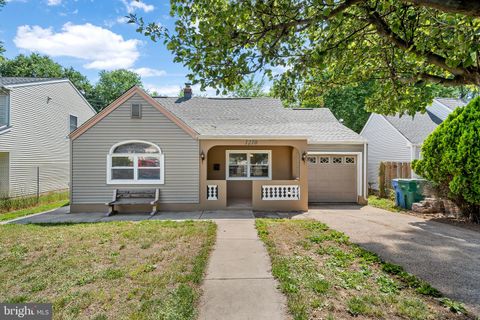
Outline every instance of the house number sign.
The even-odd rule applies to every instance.
[[[248,145],[255,145],[259,142],[256,140],[245,140],[245,144]]]

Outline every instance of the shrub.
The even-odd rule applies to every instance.
[[[458,205],[466,217],[472,221],[480,223],[480,98],[476,98],[464,107],[458,108],[449,115],[447,119],[436,128],[428,137],[422,147],[423,159],[414,161],[413,166],[415,172],[433,183],[438,189],[440,194],[450,199]]]

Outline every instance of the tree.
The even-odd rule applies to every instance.
[[[241,82],[234,86],[233,90],[230,91],[230,94],[235,97],[263,97],[268,95],[264,90],[265,82],[263,78],[260,81],[256,81],[253,75],[246,78],[241,81]]]
[[[90,94],[93,88],[87,78],[82,74],[71,67],[66,68],[55,62],[50,57],[33,53],[28,56],[21,54],[17,56],[13,59],[0,62],[0,76],[11,77],[31,77],[54,78],[67,78],[86,96]]]
[[[120,96],[126,91],[135,85],[142,86],[142,82],[140,76],[134,72],[128,70],[122,69],[111,71],[101,71],[99,74],[99,80],[96,85],[94,89],[94,93],[96,98],[98,102],[98,111],[104,108]]]
[[[175,56],[174,60],[185,64],[191,71],[188,78],[204,87],[214,87],[226,92],[242,81],[246,75],[262,72],[274,80],[274,93],[291,104],[310,98],[311,91],[303,88],[314,86],[316,90],[314,94],[318,96],[339,85],[356,85],[372,80],[376,81],[375,91],[365,101],[367,108],[381,113],[390,114],[398,112],[413,114],[418,110],[423,110],[434,98],[434,84],[450,86],[480,85],[479,51],[480,47],[480,2],[465,0],[448,1],[428,0],[345,0],[336,1],[280,0],[276,1],[182,0],[171,0],[171,14],[176,17],[175,30],[170,30],[155,23],[148,23],[134,14],[130,15],[130,22],[138,24],[138,31],[154,40],[163,39]],[[280,76],[275,77],[272,70],[279,67],[285,70]]]
[[[3,52],[4,54],[5,50],[3,46],[3,42],[0,41],[0,62],[4,59],[3,56]],[[6,2],[4,1],[6,0],[0,0],[0,12],[3,6],[4,7]]]
[[[323,96],[311,98],[303,102],[302,106],[307,107],[325,107],[330,109],[337,119],[343,119],[343,124],[358,133],[360,132],[368,119],[370,113],[365,110],[365,102],[368,97],[372,95],[376,84],[372,81],[367,82],[356,85],[351,85],[334,88],[325,93]],[[313,90],[316,88],[310,88]]]
[[[459,206],[467,217],[480,224],[480,103],[480,98],[476,98],[467,105],[452,112],[444,122],[437,127],[435,131],[430,134],[423,144],[422,149],[422,159],[413,162],[414,171],[421,176],[433,182],[442,195],[446,195]]]

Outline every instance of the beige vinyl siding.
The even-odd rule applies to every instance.
[[[308,151],[311,152],[329,152],[333,153],[338,152],[363,152],[364,146],[363,144],[322,144],[324,145],[318,144],[309,144],[308,147]]]
[[[378,175],[379,165],[381,161],[411,161],[412,154],[411,147],[407,145],[408,141],[382,116],[377,114],[372,114],[371,117],[362,131],[361,135],[368,140],[368,179],[369,183],[374,189],[378,188]]]
[[[8,125],[8,116],[9,112],[8,103],[8,95],[0,93],[0,127]]]
[[[83,123],[96,113],[91,108],[69,82],[58,82],[45,84],[34,84],[26,86],[12,87],[10,91],[11,121],[11,130],[0,135],[0,152],[10,152],[10,196],[17,196],[35,193],[37,188],[37,168],[39,168],[40,175],[40,193],[69,188],[69,142],[68,138],[69,130],[69,115],[72,114],[78,117],[78,124]]]
[[[0,155],[0,198],[4,197],[8,197],[9,193],[9,154],[5,152],[1,152]]]
[[[103,204],[111,199],[113,190],[117,188],[120,189],[159,188],[161,203],[199,203],[199,149],[198,142],[154,107],[150,105],[140,96],[135,95],[77,138],[72,141],[72,204]],[[160,147],[165,158],[164,163],[165,180],[163,185],[107,185],[106,181],[107,163],[107,155],[114,144],[129,140],[139,140],[151,142]],[[130,106],[135,103],[142,104],[142,119],[131,119]]]

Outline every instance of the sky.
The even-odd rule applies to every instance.
[[[169,0],[144,0],[140,1],[128,0],[7,0],[7,4],[0,12],[0,41],[3,41],[6,51],[3,55],[10,59],[21,53],[28,54],[34,52],[48,55],[55,61],[66,67],[72,66],[86,76],[94,84],[98,79],[99,70],[130,69],[140,74],[145,88],[150,91],[155,91],[162,95],[177,96],[187,79],[188,70],[180,64],[173,62],[173,56],[162,43],[156,43],[136,32],[134,25],[127,24],[125,16],[131,13],[136,13],[147,21],[154,21],[172,29],[175,20],[169,15]],[[200,93],[198,86],[193,88],[195,94],[216,95],[212,88]]]

